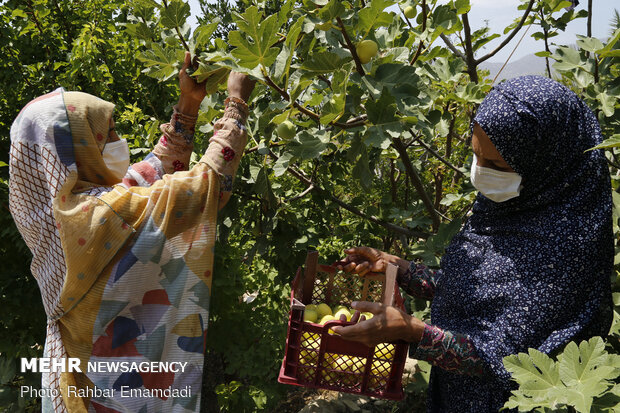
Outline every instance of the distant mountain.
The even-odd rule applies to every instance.
[[[523,57],[515,61],[509,62],[503,70],[497,80],[498,81],[512,78],[524,75],[534,74],[539,75],[546,75],[546,69],[545,58],[531,54]],[[493,79],[501,68],[504,63],[493,63],[486,61],[481,64],[480,68],[487,70],[489,70],[491,79]],[[551,60],[549,65],[553,65],[553,60]]]

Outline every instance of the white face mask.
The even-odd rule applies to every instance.
[[[105,145],[102,153],[103,159],[107,167],[113,174],[116,179],[121,182],[127,172],[129,166],[130,158],[128,145],[125,138],[118,141],[110,142]]]
[[[509,172],[499,171],[491,168],[483,167],[477,165],[477,158],[474,153],[474,158],[472,163],[470,179],[475,188],[488,198],[496,202],[503,202],[518,196],[522,187],[521,183],[522,179],[520,175],[514,172]]]

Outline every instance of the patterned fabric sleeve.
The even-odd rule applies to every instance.
[[[164,172],[169,174],[177,171],[188,170],[189,163],[193,147],[194,129],[197,117],[186,115],[178,111],[176,105],[173,110],[173,114],[169,123],[161,125],[160,128],[163,134],[153,152],[158,157],[162,164]]]
[[[209,140],[209,147],[200,162],[208,165],[220,176],[220,205],[224,205],[231,196],[233,180],[241,159],[247,140],[247,134],[245,124],[248,114],[247,106],[232,101],[227,103],[224,116],[215,123],[213,136]]]
[[[399,285],[406,293],[415,297],[431,300],[433,299],[435,292],[435,272],[430,269],[423,264],[412,261],[409,267],[403,275],[399,274],[397,281]]]
[[[170,123],[164,124],[160,127],[163,134],[152,152],[142,161],[131,165],[123,181],[127,187],[136,186],[148,187],[167,174],[183,170],[187,171],[193,148],[194,129],[197,118],[181,114],[175,105]],[[247,108],[235,102],[229,102],[222,118],[215,123],[213,136],[210,140],[210,145],[201,162],[206,163],[220,175],[222,198],[232,190],[233,178],[239,163],[246,141],[246,130],[244,124],[248,114]]]
[[[149,187],[156,181],[162,178],[164,174],[188,169],[190,159],[193,148],[193,144],[194,128],[197,118],[183,114],[175,106],[173,109],[173,114],[169,123],[161,125],[162,136],[154,149],[144,160],[131,165],[123,180],[123,184],[128,187],[135,186]]]
[[[457,373],[473,376],[482,376],[484,369],[484,362],[478,355],[474,346],[471,340],[468,336],[453,333],[442,329],[438,327],[427,324],[422,338],[417,347],[413,346],[410,347],[410,356],[416,359],[426,361],[445,370]]]

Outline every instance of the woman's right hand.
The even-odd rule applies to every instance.
[[[255,86],[256,82],[255,80],[250,78],[248,75],[233,71],[231,71],[228,78],[227,89],[228,87],[228,97],[236,97],[241,99],[245,102],[247,102]]]

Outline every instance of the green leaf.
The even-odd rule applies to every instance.
[[[2,161],[0,161],[0,167],[4,167],[9,165],[8,164]]]
[[[614,367],[609,365],[609,356],[606,352],[603,340],[599,337],[594,337],[587,341],[582,341],[578,347],[576,343],[572,342],[568,344],[559,358],[560,370],[560,374],[564,383],[569,387],[573,387],[581,392],[585,395],[591,399],[601,394],[607,387],[607,380],[612,380],[618,375]]]
[[[613,50],[615,45],[620,39],[620,28],[617,28],[612,36],[608,41],[608,42],[603,49],[599,50],[598,53],[602,56],[606,56],[610,53],[614,51],[618,52],[618,49],[614,50]]]
[[[368,146],[380,147],[382,149],[386,149],[390,146],[392,139],[400,136],[404,133],[405,129],[400,121],[396,121],[379,125],[369,126],[364,136],[364,143]]]
[[[470,0],[456,0],[455,3],[456,13],[459,15],[466,13],[468,13],[471,9]]]
[[[235,22],[240,29],[236,31],[229,32],[229,44],[236,47],[232,51],[232,55],[238,59],[241,66],[252,69],[259,65],[266,67],[271,66],[277,57],[279,52],[278,48],[272,46],[277,40],[277,32],[279,28],[277,15],[272,15],[263,20],[256,6],[252,6],[242,15],[236,15]]]
[[[460,22],[454,9],[448,5],[441,5],[437,6],[433,12],[433,21],[435,25],[442,29],[443,33],[450,34],[457,30],[460,26]]]
[[[210,74],[205,84],[205,89],[207,94],[211,94],[215,93],[219,89],[219,85],[224,83],[227,81],[230,71],[231,70],[225,67],[221,67]]]
[[[546,355],[534,349],[529,349],[528,354],[522,353],[505,357],[503,361],[505,368],[512,374],[512,378],[520,384],[531,382],[539,389],[550,389],[558,386],[562,386],[559,375],[559,367]],[[533,362],[536,358],[536,364]]]
[[[286,152],[282,154],[281,154],[277,161],[276,162],[273,167],[274,175],[277,177],[281,176],[285,174],[292,158],[293,158],[293,154]]]
[[[143,40],[150,41],[153,39],[154,35],[153,31],[143,22],[137,23],[127,23],[125,26],[125,30],[131,35],[138,38]]]
[[[327,147],[327,141],[320,138],[325,136],[326,130],[317,131],[316,129],[314,134],[307,130],[304,130],[297,134],[293,141],[287,146],[293,155],[304,160],[317,158]]]
[[[619,57],[620,55],[620,49],[614,49],[616,50],[612,50],[604,52],[599,55],[602,57]]]
[[[557,61],[553,65],[554,68],[559,71],[567,71],[572,70],[578,68],[583,68],[584,64],[578,51],[569,47],[558,47],[557,51],[553,58]]]
[[[341,68],[346,62],[351,60],[351,58],[343,58],[336,54],[331,52],[317,52],[310,55],[301,67],[304,70],[316,73],[321,73],[325,74],[333,72]]]
[[[551,53],[547,51],[543,51],[535,53],[536,56],[541,57],[547,57],[551,56]]]
[[[393,21],[394,17],[390,14],[383,11],[388,7],[394,4],[394,2],[389,0],[372,0],[369,5],[358,12],[358,16],[359,20],[358,27],[359,32],[365,34],[361,37],[365,37],[373,28],[380,27],[388,27]]]
[[[614,134],[612,137],[605,140],[600,144],[594,147],[587,150],[588,151],[594,150],[597,149],[602,149],[609,148],[620,147],[620,134]]]
[[[558,12],[559,11],[565,8],[572,6],[572,2],[570,1],[563,0],[558,2],[557,3],[552,9],[552,13]]]
[[[274,77],[279,80],[285,79],[285,83],[283,87],[286,88],[292,59],[295,51],[296,43],[304,23],[305,16],[301,16],[291,27],[288,32],[286,41],[282,49],[277,58],[274,73]]]
[[[144,63],[147,68],[143,72],[163,82],[177,74],[180,67],[180,59],[175,50],[171,49],[164,49],[159,43],[153,43],[150,49],[138,55],[138,59]]]
[[[296,1],[292,0],[286,0],[283,5],[281,3],[280,9],[278,13],[278,25],[281,26],[287,22],[289,18],[289,14],[293,7]]]
[[[330,21],[344,13],[345,9],[343,5],[341,0],[331,0],[326,6],[322,7],[319,11],[319,18],[324,21]]]
[[[14,9],[11,14],[13,19],[14,18],[19,17],[24,18],[28,18],[28,16],[25,11],[24,11],[20,9]]]
[[[396,104],[395,99],[385,88],[382,92],[380,99],[373,101],[368,101],[366,105],[368,120],[375,125],[392,122],[395,120],[396,108]]]
[[[372,183],[373,174],[371,172],[369,166],[369,161],[367,152],[366,148],[363,148],[361,155],[357,161],[355,166],[352,172],[353,177],[359,180],[363,188],[367,190],[369,189]]]
[[[183,27],[185,23],[191,12],[189,4],[186,3],[181,0],[171,0],[168,5],[161,10],[161,23],[164,27],[172,29],[177,28]]]
[[[262,167],[259,172],[255,180],[253,188],[256,193],[261,195],[267,200],[270,205],[276,205],[277,201],[273,193],[267,170],[265,167]]]
[[[601,49],[603,49],[603,44],[599,39],[595,38],[588,37],[580,35],[577,35],[578,39],[576,42],[578,47],[584,50],[591,52],[596,52]]]
[[[596,97],[600,103],[601,109],[606,117],[610,117],[614,115],[615,111],[615,106],[617,103],[617,98],[610,96],[604,92],[600,92]]]
[[[323,107],[321,113],[320,122],[323,124],[328,124],[339,119],[344,113],[346,97],[346,94],[334,94]]]
[[[193,34],[193,43],[195,49],[201,49],[205,46],[209,44],[212,35],[217,28],[220,22],[218,18],[216,20],[210,23],[205,25],[201,25],[197,28],[195,30]]]

